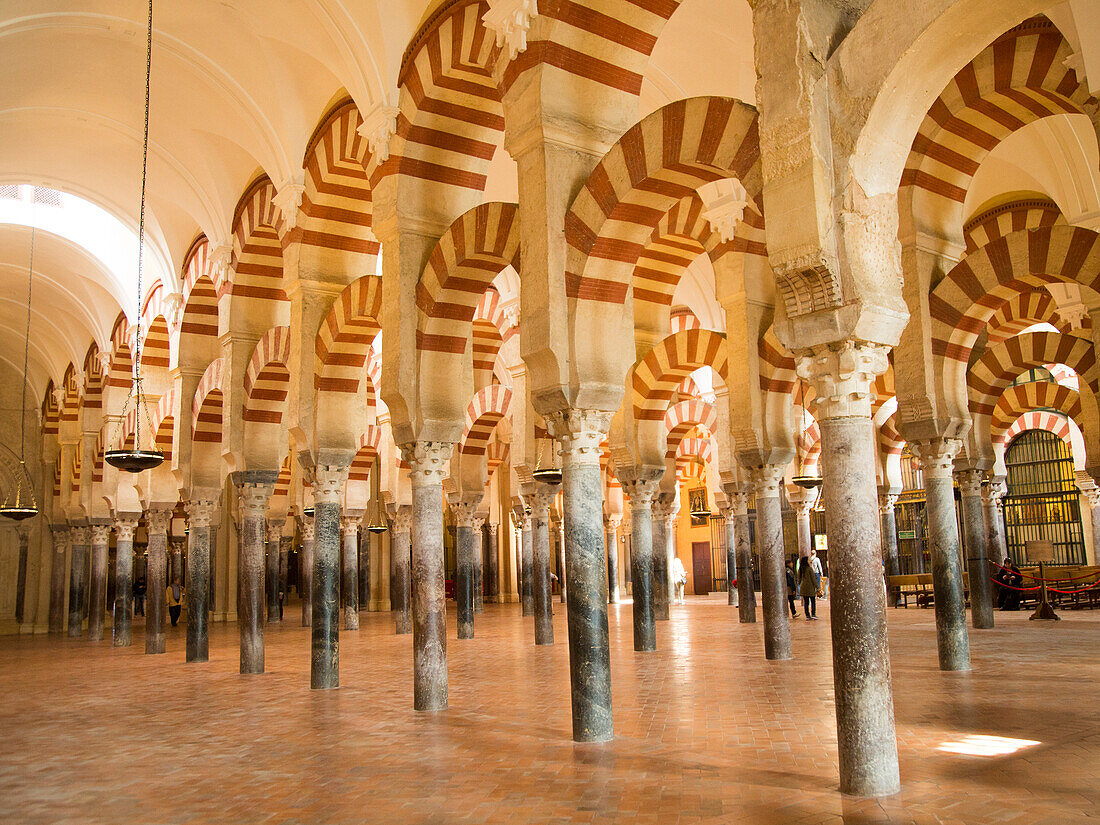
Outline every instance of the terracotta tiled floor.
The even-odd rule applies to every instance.
[[[342,635],[342,689],[324,694],[308,690],[309,632],[290,623],[267,629],[267,675],[239,677],[235,626],[215,625],[209,665],[183,663],[183,627],[170,631],[167,656],[145,657],[140,633],[129,650],[63,638],[3,638],[0,649],[0,822],[39,823],[675,823],[1058,823],[1095,822],[1100,813],[1100,727],[1097,723],[1100,665],[1100,613],[1072,613],[1057,625],[1027,623],[1026,614],[997,614],[998,629],[971,634],[975,672],[945,675],[937,669],[932,611],[892,610],[890,627],[903,792],[879,802],[844,799],[838,792],[828,622],[793,622],[795,660],[771,665],[762,656],[761,626],[738,626],[735,610],[712,598],[674,608],[671,623],[658,625],[660,652],[644,656],[632,652],[629,604],[611,608],[616,741],[604,746],[575,746],[570,740],[566,630],[559,606],[554,648],[534,648],[532,620],[520,618],[518,605],[487,605],[475,640],[458,643],[450,613],[450,710],[425,716],[411,710],[411,637],[395,637],[389,614],[362,614],[362,630]],[[1038,742],[1006,755],[964,755],[940,749],[974,734]]]

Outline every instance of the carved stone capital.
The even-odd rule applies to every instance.
[[[618,515],[607,515],[604,517],[606,530],[609,532],[617,532],[621,525],[622,517]]]
[[[561,485],[549,485],[538,481],[535,486],[535,491],[530,497],[530,501],[533,515],[536,519],[549,520],[549,510]]]
[[[296,226],[305,189],[304,183],[288,180],[278,187],[277,191],[272,200],[275,206],[279,208],[287,229],[292,229]]]
[[[303,541],[313,541],[315,537],[315,524],[313,516],[297,516],[297,523]]]
[[[612,413],[598,410],[571,409],[552,413],[544,417],[545,424],[550,435],[560,443],[563,463],[599,465],[601,445],[609,430]]]
[[[70,532],[71,536],[71,542],[73,546],[87,546],[90,541],[90,528],[85,526],[78,526],[72,528]]]
[[[1095,512],[1096,508],[1100,505],[1100,488],[1093,487],[1081,490],[1081,492],[1085,497],[1091,510]],[[999,506],[1001,503],[1000,498],[997,502]]]
[[[523,531],[530,531],[532,528],[532,519],[530,514],[524,514],[519,518],[517,526]]]
[[[121,542],[126,541],[132,542],[138,525],[138,519],[131,517],[125,517],[116,519],[113,526],[116,533],[117,540]]]
[[[353,515],[341,515],[340,522],[341,532],[345,537],[358,535],[359,528],[362,521],[362,517]]]
[[[497,523],[489,523],[488,528],[489,533],[491,538],[496,538],[498,532],[499,526]]]
[[[318,465],[313,468],[312,477],[312,488],[315,504],[322,503],[339,504],[341,499],[349,472],[349,466],[333,465]]]
[[[274,489],[274,484],[248,482],[237,485],[238,499],[242,519],[253,518],[264,519],[268,501]]]
[[[475,514],[471,520],[471,527],[475,532],[480,533],[486,521],[487,517],[484,513],[480,514]]]
[[[452,513],[455,519],[456,526],[463,527],[472,527],[474,518],[479,502],[460,500],[451,504]]]
[[[635,505],[640,508],[652,507],[655,518],[658,512],[655,506],[655,500],[659,493],[661,473],[645,473],[639,472],[628,478],[624,472],[620,481],[624,494],[629,497],[632,509]]]
[[[870,417],[873,394],[871,387],[877,376],[885,372],[889,365],[888,359],[889,347],[855,340],[846,340],[839,347],[797,358],[797,371],[799,376],[811,384],[815,391],[816,396],[813,402],[818,420],[845,417]]]
[[[411,506],[406,505],[398,508],[392,520],[392,529],[395,534],[406,534],[411,532],[412,510]]]
[[[146,529],[149,534],[167,534],[173,514],[173,510],[168,509],[154,508],[145,511]]]
[[[386,162],[390,155],[390,143],[396,131],[397,119],[400,113],[400,108],[393,106],[389,106],[381,103],[365,113],[357,131],[360,135],[366,139],[372,156],[380,164]]]
[[[94,546],[100,546],[109,544],[110,539],[111,525],[105,524],[97,524],[90,527],[90,543]],[[115,521],[116,527],[121,522]]]
[[[269,542],[280,542],[282,531],[286,520],[278,519],[269,519],[266,523],[266,540]]]
[[[186,511],[188,515],[188,521],[189,529],[197,529],[207,528],[211,526],[216,508],[216,503],[211,500],[190,500],[186,506]]]
[[[808,518],[815,504],[815,500],[813,498],[795,502],[795,507],[797,514],[800,518],[804,517]]]
[[[910,441],[910,447],[920,460],[923,473],[926,478],[950,479],[953,474],[955,457],[959,452],[962,446],[961,440],[954,438],[935,438],[924,441]]]
[[[482,17],[485,27],[495,33],[496,42],[509,62],[527,49],[527,34],[530,28],[532,18],[537,15],[537,0],[489,0],[489,9]]]
[[[769,464],[750,469],[750,478],[757,498],[778,498],[780,494],[779,487],[782,482],[786,466],[776,464]]]
[[[899,496],[893,493],[879,493],[879,506],[880,514],[884,515],[889,512],[893,512]]]
[[[986,485],[982,489],[982,495],[983,503],[988,504],[993,503],[999,507],[1003,506],[1003,498],[1006,494],[1007,490],[1005,482],[1003,478],[991,477]],[[1100,488],[1094,488],[1095,492],[1100,496]]]
[[[449,473],[449,463],[454,445],[448,442],[417,441],[399,445],[403,460],[410,466],[410,478],[412,486],[417,487],[442,483]]]
[[[958,485],[961,497],[966,498],[977,498],[981,496],[982,490],[983,472],[976,469],[968,469],[955,472],[955,478]]]

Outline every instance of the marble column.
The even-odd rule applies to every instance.
[[[920,457],[925,485],[928,540],[931,552],[935,615],[937,628],[937,641],[940,669],[947,671],[967,671],[971,669],[958,529],[953,490],[953,460],[961,445],[958,439],[937,438],[919,442],[910,442],[910,446]]]
[[[171,583],[177,580],[182,584],[184,579],[182,559],[183,541],[175,539],[170,542],[171,552],[171,573],[168,580]]]
[[[371,563],[371,539],[372,533],[364,526],[360,527],[357,546],[358,598],[359,605],[361,610],[369,610],[371,601],[371,583],[370,579]]]
[[[798,554],[800,559],[809,558],[812,548],[812,535],[810,517],[816,498],[812,492],[807,491],[802,500],[795,503],[797,518],[797,536]]]
[[[769,464],[751,469],[756,499],[756,533],[760,572],[763,609],[765,654],[768,660],[783,660],[792,658],[788,606],[786,597],[785,554],[779,486],[782,482],[785,465]]]
[[[359,630],[359,585],[360,581],[359,570],[359,536],[361,515],[342,515],[340,519],[340,527],[343,539],[341,593],[343,612],[343,629],[348,630]]]
[[[217,510],[214,511],[210,528],[208,564],[209,568],[208,591],[208,605],[211,612],[216,611],[216,587],[217,581],[216,572],[218,556],[218,540],[220,516]]]
[[[266,522],[265,569],[265,593],[266,599],[265,610],[267,623],[277,623],[281,621],[279,613],[278,590],[279,556],[280,552],[281,534],[285,520],[269,519]]]
[[[485,600],[494,602],[498,600],[499,585],[498,580],[498,567],[499,545],[498,539],[499,525],[490,522],[488,526],[488,546],[485,570],[484,593]]]
[[[442,482],[447,473],[453,445],[445,442],[414,442],[401,446],[403,456],[410,469],[413,504],[413,514],[410,539],[412,555],[412,598],[414,671],[414,709],[420,711],[436,711],[448,708],[448,679],[447,675],[445,578],[443,544],[443,497]],[[495,564],[496,536],[493,530],[491,545]],[[495,570],[490,578],[495,579]]]
[[[879,492],[880,526],[882,537],[882,551],[886,577],[900,575],[900,562],[898,550],[895,506],[898,498],[898,494]],[[898,595],[896,589],[888,588],[887,593],[888,606],[892,607],[896,606]]]
[[[609,595],[609,604],[617,604],[620,600],[620,593],[618,563],[618,531],[622,519],[616,515],[608,515],[604,517],[605,525],[606,549]]]
[[[987,562],[987,535],[981,497],[981,490],[984,473],[979,469],[968,468],[955,473],[960,493],[964,545],[967,554],[970,592],[972,626],[976,629],[990,629],[994,627],[993,599],[993,587],[990,577],[991,569]]]
[[[652,535],[651,539],[652,555],[652,598],[655,620],[664,621],[669,620],[669,565],[667,553],[668,537],[668,517],[671,511],[673,494],[659,492],[654,498],[651,508]],[[636,534],[632,526],[632,543]],[[632,568],[634,556],[632,550]],[[634,598],[637,600],[637,591]]]
[[[532,520],[529,513],[523,517],[521,524],[522,531],[520,575],[521,607],[522,617],[534,616],[533,577],[533,547]]]
[[[670,604],[675,595],[675,582],[673,581],[674,561],[677,555],[677,522],[680,509],[677,503],[671,508],[665,519],[665,535],[666,539],[665,560],[666,590],[668,594]]]
[[[395,631],[398,636],[412,633],[411,579],[411,528],[413,515],[412,507],[405,505],[398,508],[392,522],[391,545],[391,607],[395,621]]]
[[[482,613],[484,608],[484,592],[483,567],[485,540],[484,526],[487,519],[487,513],[480,513],[474,517],[472,522],[473,536],[474,590],[474,614]]]
[[[109,544],[111,528],[109,524],[93,524],[90,529],[90,549],[91,571],[90,577],[88,637],[89,641],[102,641],[104,636],[107,584],[107,571],[109,559]]]
[[[317,465],[313,472],[314,515],[315,537],[312,583],[312,622],[311,689],[318,690],[339,688],[339,641],[342,537],[340,528],[341,504],[349,468],[341,465]]]
[[[475,608],[474,604],[475,574],[474,556],[476,551],[473,524],[477,503],[459,500],[450,504],[456,526],[456,568],[457,639],[474,639]]]
[[[533,556],[532,562],[533,596],[535,616],[534,628],[535,642],[537,646],[552,645],[554,641],[550,555],[550,506],[556,496],[559,485],[548,485],[538,481],[532,500],[532,510],[533,534],[532,538]]]
[[[145,654],[162,654],[166,652],[166,631],[165,627],[167,611],[166,594],[168,583],[168,539],[167,534],[172,516],[172,509],[147,509],[145,515],[148,544],[147,549],[145,614]]]
[[[315,525],[314,516],[299,515],[297,519],[300,536],[299,567],[299,590],[301,598],[302,617],[301,622],[302,627],[310,627],[312,623],[312,590],[314,555],[315,539]]]
[[[51,525],[53,549],[51,560],[49,615],[48,623],[49,634],[59,634],[65,631],[65,609],[64,605],[65,593],[65,553],[71,542],[71,531],[66,525]]]
[[[656,528],[657,518],[653,517],[654,500],[658,493],[662,471],[649,469],[622,470],[618,474],[625,495],[629,496],[631,511],[631,567],[633,603],[632,616],[634,650],[641,652],[657,650],[654,602],[654,560],[657,536],[661,534]]]
[[[208,630],[210,594],[209,587],[210,580],[212,524],[216,508],[216,502],[208,499],[192,499],[186,506],[188,522],[188,544],[187,567],[188,585],[186,591],[186,599],[188,608],[186,642],[186,662],[201,663],[209,660],[209,634]]]
[[[1003,514],[1003,498],[1006,493],[1006,486],[1003,478],[992,477],[982,489],[982,498],[987,536],[987,552],[990,559],[998,564],[1004,565],[1008,556]],[[1091,507],[1094,541],[1100,540],[1100,490],[1096,490],[1097,495],[1090,495],[1088,500]],[[1100,555],[1100,543],[1096,543],[1096,552]]]
[[[798,360],[798,373],[816,389],[815,408],[821,434],[821,461],[826,470],[822,496],[829,532],[830,603],[835,701],[841,793],[859,796],[880,796],[898,793],[900,787],[883,582],[876,466],[877,443],[871,415],[872,383],[888,366],[888,347],[847,343],[841,348]]]
[[[71,529],[72,542],[71,547],[67,636],[77,638],[83,635],[83,605],[85,598],[84,584],[90,536],[90,528],[86,526],[78,526]]]
[[[17,531],[19,550],[17,573],[15,613],[15,620],[18,625],[24,624],[27,573],[29,549],[29,534],[27,528],[21,526]]]
[[[563,485],[563,518],[565,537],[567,604],[573,738],[579,742],[609,741],[613,736],[607,602],[607,575],[602,533],[603,495],[600,463],[601,445],[610,425],[611,413],[591,410],[569,410],[544,416],[548,430],[561,446]]]
[[[278,584],[279,592],[283,594],[284,608],[289,596],[289,556],[293,541],[292,537],[284,534],[280,536],[279,547],[279,561]]]
[[[564,519],[560,519],[558,523],[558,547],[559,581],[560,601],[563,605],[567,603],[567,582],[566,559],[566,532]]]
[[[263,471],[245,471],[234,474],[240,511],[238,549],[238,590],[237,607],[240,649],[240,674],[263,674],[265,669],[264,626],[263,618],[265,599],[265,516],[268,502],[278,473]]]
[[[737,582],[738,576],[738,569],[736,547],[736,530],[735,523],[736,515],[733,507],[728,507],[721,510],[725,525],[726,551],[727,579],[727,597],[729,606],[739,606],[739,595]]]
[[[134,534],[138,524],[137,515],[116,517],[114,524],[116,535],[116,580],[113,610],[112,643],[114,647],[128,647],[132,645],[133,587],[133,563],[134,555],[133,546]]]
[[[737,561],[738,583],[739,623],[756,623],[756,596],[752,557],[752,540],[750,520],[747,505],[751,493],[746,490],[732,494],[731,498],[733,503],[735,536],[735,553]]]

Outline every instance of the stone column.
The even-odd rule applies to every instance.
[[[188,610],[186,642],[186,662],[206,662],[209,658],[209,642],[208,629],[210,594],[209,586],[210,582],[212,523],[216,509],[216,502],[212,500],[193,499],[187,504],[188,530],[188,582],[186,597]]]
[[[624,494],[629,495],[631,511],[631,568],[633,601],[632,610],[634,651],[656,651],[654,558],[657,547],[656,541],[661,532],[657,528],[658,518],[654,518],[653,511],[658,508],[653,502],[658,493],[662,471],[641,469],[632,471],[622,470],[619,475]]]
[[[879,492],[880,525],[882,536],[882,550],[886,577],[900,575],[900,561],[898,551],[895,506],[898,498],[897,494]],[[893,607],[897,605],[897,594],[896,590],[888,588],[887,594],[888,606]]]
[[[18,625],[24,624],[25,600],[29,547],[29,535],[26,527],[17,529],[19,549],[15,612],[15,620]]]
[[[675,584],[673,580],[674,561],[677,555],[677,536],[676,525],[680,509],[678,505],[674,505],[665,518],[665,534],[666,538],[665,557],[665,572],[666,590],[670,604],[675,594]]]
[[[413,503],[413,517],[411,530],[413,610],[414,690],[414,709],[421,711],[445,710],[448,705],[446,638],[446,612],[444,580],[442,481],[447,473],[453,445],[445,442],[414,442],[402,446],[402,454],[410,469]],[[495,564],[496,536],[494,529],[491,544]]]
[[[721,510],[725,524],[727,579],[727,597],[729,606],[739,606],[739,595],[736,582],[738,577],[738,570],[736,552],[736,542],[735,511],[733,507],[728,507]]]
[[[289,571],[289,556],[292,544],[292,537],[285,535],[280,535],[279,548],[279,563],[278,586],[279,592],[283,593],[284,607],[289,595],[289,581],[288,577]]]
[[[607,582],[602,535],[603,496],[600,464],[601,444],[609,428],[611,413],[592,410],[569,410],[544,416],[548,430],[561,446],[563,485],[563,523],[565,535],[568,634],[569,640],[573,739],[580,742],[608,741],[613,737],[607,604]]]
[[[474,587],[474,613],[478,614],[483,612],[484,600],[483,563],[484,557],[485,537],[483,528],[488,514],[475,515],[472,522],[473,538]]]
[[[183,582],[183,573],[182,556],[183,542],[179,540],[174,540],[170,542],[171,548],[171,574],[168,581],[171,583],[176,580]]]
[[[523,617],[534,616],[534,603],[532,578],[533,574],[533,541],[531,516],[527,512],[521,521],[522,537],[522,545],[520,571],[521,611]]]
[[[278,592],[279,557],[280,552],[281,534],[285,520],[269,519],[266,522],[265,569],[266,623],[277,623],[281,621],[279,613]]]
[[[896,793],[900,788],[882,570],[876,470],[877,445],[871,415],[872,383],[888,366],[888,347],[846,341],[840,349],[798,359],[798,375],[809,380],[816,392],[816,413],[821,432],[821,463],[827,469],[822,494],[829,531],[830,604],[834,683],[841,793],[862,796],[880,796]]]
[[[343,626],[345,630],[359,630],[359,535],[361,516],[341,515],[340,526],[343,538],[342,575],[340,591],[343,609]]]
[[[739,623],[756,623],[756,601],[754,577],[752,563],[752,547],[750,522],[747,507],[750,492],[743,491],[732,494],[734,516],[735,552],[737,563]]]
[[[564,520],[559,520],[558,527],[559,582],[560,602],[564,605],[567,601],[567,590],[566,581],[567,577],[566,564],[566,536]]]
[[[88,641],[101,641],[104,637],[107,580],[107,570],[109,558],[109,542],[111,528],[109,524],[93,524],[90,529],[90,549],[91,571],[90,577]]]
[[[265,668],[264,630],[265,550],[265,516],[268,502],[273,490],[275,473],[248,471],[235,474],[235,479],[240,510],[238,553],[238,592],[237,607],[240,642],[240,674],[262,674]]]
[[[477,504],[460,500],[452,503],[451,509],[455,519],[456,529],[456,592],[457,614],[457,639],[474,639],[475,603],[474,591],[476,583],[475,578],[476,573],[474,559],[476,549],[473,523]]]
[[[763,608],[765,655],[768,660],[783,660],[792,658],[788,607],[786,596],[783,531],[779,488],[785,469],[785,465],[769,464],[751,470],[756,500],[756,533],[760,572]]]
[[[810,516],[816,498],[808,492],[801,501],[795,503],[797,515],[797,535],[798,553],[800,559],[809,558],[812,548],[812,538]]]
[[[68,618],[67,635],[76,639],[82,635],[83,605],[85,597],[84,584],[90,534],[90,528],[85,526],[78,526],[71,529],[72,540],[70,566]]]
[[[138,525],[138,517],[118,517],[114,523],[116,534],[116,580],[113,610],[112,643],[114,647],[128,647],[132,645],[133,583],[133,545],[134,533]]]
[[[413,513],[411,506],[405,505],[398,508],[392,523],[391,548],[391,575],[392,587],[391,606],[395,619],[395,631],[398,636],[412,633],[411,593],[411,529]]]
[[[940,668],[947,671],[967,671],[971,668],[958,530],[953,491],[953,460],[961,445],[958,439],[936,438],[927,441],[910,442],[910,446],[920,457],[925,485],[928,538],[931,554],[938,651]]]
[[[217,510],[215,510],[212,519],[209,536],[209,548],[208,565],[209,569],[208,586],[208,600],[209,612],[216,611],[216,587],[217,581],[216,572],[218,556],[218,540],[220,516]]]
[[[65,525],[51,525],[53,545],[53,552],[51,558],[49,615],[49,634],[59,634],[64,632],[66,619],[64,606],[65,592],[65,572],[64,565],[66,548],[70,546],[71,536],[71,530]]]
[[[147,550],[145,616],[146,627],[145,634],[145,654],[162,654],[166,652],[166,632],[165,627],[167,608],[166,602],[168,551],[167,533],[172,516],[172,511],[168,509],[148,509],[145,514],[148,543]]]
[[[621,517],[613,515],[604,516],[605,526],[607,566],[608,573],[609,604],[617,604],[620,600],[620,594],[617,550],[618,546],[618,532],[621,522]]]
[[[548,485],[537,481],[535,494],[532,498],[533,543],[533,558],[532,563],[535,643],[537,646],[554,644],[554,640],[550,560],[550,506],[557,494],[558,485]]]
[[[299,589],[301,597],[302,617],[301,623],[303,627],[310,627],[312,623],[312,590],[314,555],[315,539],[315,525],[314,516],[297,516],[298,525],[301,536],[299,558]]]
[[[371,569],[371,539],[372,533],[362,525],[359,531],[357,548],[358,598],[360,609],[369,611],[371,600],[371,583],[370,579]]]
[[[667,621],[669,617],[669,576],[667,550],[668,541],[667,532],[668,518],[671,507],[671,494],[659,493],[655,495],[651,508],[652,586],[652,601],[655,620]],[[632,526],[632,544],[636,534]],[[637,602],[638,594],[636,589],[633,597]],[[632,569],[635,557],[632,548]]]
[[[349,467],[340,465],[317,465],[313,471],[314,517],[315,539],[313,558],[311,593],[312,615],[311,689],[318,690],[339,688],[339,635],[340,613],[341,553],[343,544],[340,527],[341,503]]]
[[[972,624],[975,629],[990,629],[994,627],[993,599],[993,589],[990,577],[990,567],[987,562],[987,536],[981,497],[981,489],[984,475],[981,470],[970,468],[955,473],[960,492],[965,546],[968,562]]]
[[[498,556],[499,552],[498,533],[499,525],[490,522],[488,526],[488,546],[485,570],[484,591],[485,600],[497,602],[498,590]]]
[[[1005,481],[1001,478],[993,477],[982,487],[982,499],[987,535],[987,552],[989,559],[1003,566],[1008,555],[1003,516],[1003,498],[1006,493]],[[1088,497],[1092,515],[1094,541],[1100,539],[1100,490],[1095,490],[1096,494]],[[1100,544],[1096,544],[1098,554],[1100,554]]]

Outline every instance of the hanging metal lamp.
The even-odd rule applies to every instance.
[[[164,453],[156,449],[142,383],[141,366],[142,321],[141,310],[147,173],[148,165],[150,89],[153,22],[153,1],[149,0],[148,11],[143,155],[138,236],[137,299],[137,321],[135,337],[133,381],[130,394],[124,406],[122,420],[125,420],[131,401],[135,406],[135,423],[133,448],[122,447],[105,452],[104,459],[110,465],[126,472],[137,473],[157,467],[164,461]],[[144,415],[150,436],[150,447],[143,450],[141,443],[141,424]]]
[[[799,474],[793,477],[792,481],[796,486],[808,490],[815,489],[821,486],[823,480],[818,476],[805,473],[804,461],[805,459],[801,447],[804,433],[800,433],[796,445],[796,451],[798,455],[799,463]],[[804,422],[805,413],[804,385],[800,377],[799,384],[801,416]]]
[[[21,521],[35,516],[39,512],[32,484],[25,462],[26,387],[28,379],[29,341],[31,313],[31,293],[33,273],[35,229],[32,214],[30,242],[30,258],[28,270],[27,314],[23,371],[22,398],[20,409],[21,415],[20,470],[13,490],[0,508],[0,516],[17,521]]]
[[[550,485],[562,484],[562,473],[560,468],[554,466],[553,455],[553,443],[551,439],[547,438],[545,439],[538,439],[537,443],[545,441],[550,445],[550,460],[548,466],[544,467],[541,466],[542,448],[537,446],[536,467],[532,474],[533,478],[537,481]]]
[[[385,521],[381,516],[381,502],[376,500],[376,507],[369,520],[366,529],[370,532],[376,534],[380,534],[387,531],[388,527]]]

